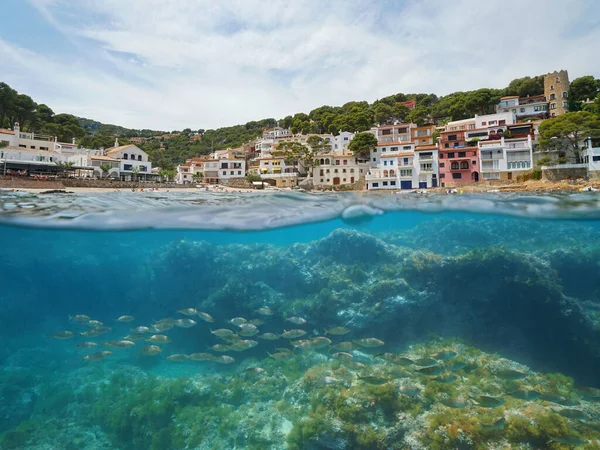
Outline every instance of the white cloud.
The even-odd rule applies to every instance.
[[[44,92],[43,100],[55,109],[127,126],[169,129],[216,127],[308,110],[324,104],[341,104],[353,100],[369,100],[399,92],[434,92],[439,94],[488,86],[501,88],[513,78],[567,68],[572,78],[590,73],[599,75],[592,56],[600,38],[600,30],[587,19],[600,11],[594,0],[529,0],[507,0],[501,4],[474,0],[425,0],[409,2],[399,7],[396,1],[295,0],[287,1],[234,0],[217,2],[205,0],[30,0],[50,23],[73,42],[77,42],[80,53],[69,57],[49,54],[24,56],[18,42],[0,42],[0,56],[11,64],[8,78],[19,79],[19,89],[29,93]],[[40,62],[52,70],[38,70]]]

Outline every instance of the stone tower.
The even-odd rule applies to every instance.
[[[549,105],[549,117],[555,117],[568,112],[568,103],[569,83],[568,72],[565,70],[558,71],[544,75],[544,94]]]

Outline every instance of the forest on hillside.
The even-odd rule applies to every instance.
[[[27,95],[18,92],[5,83],[0,83],[0,127],[10,128],[16,122],[20,122],[22,130],[59,137],[59,140],[70,142],[74,136],[79,145],[89,148],[111,147],[116,136],[122,144],[132,137],[145,137],[147,141],[138,145],[148,153],[154,165],[164,168],[171,168],[191,157],[209,153],[213,150],[239,146],[260,136],[264,128],[273,127],[278,123],[296,133],[337,133],[341,131],[359,132],[369,130],[373,125],[403,121],[411,121],[420,125],[428,123],[439,125],[452,121],[494,112],[501,96],[516,95],[523,97],[543,94],[543,76],[517,78],[502,89],[485,88],[464,92],[456,92],[441,97],[434,94],[406,94],[400,93],[379,99],[371,103],[364,101],[352,101],[340,106],[325,105],[314,109],[308,113],[297,113],[278,120],[269,118],[238,125],[205,130],[188,128],[178,131],[139,130],[104,124],[91,119],[80,118],[64,113],[56,114],[46,105],[37,103]],[[600,117],[600,80],[588,75],[572,80],[569,96],[570,111],[586,110]],[[416,101],[416,107],[410,110],[404,103],[412,100]],[[587,99],[593,100],[590,104],[584,103]]]

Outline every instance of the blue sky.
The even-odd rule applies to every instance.
[[[441,94],[484,87],[504,87],[514,78],[568,68],[571,79],[588,74],[600,77],[597,48],[600,44],[600,3],[596,0],[508,0],[501,2],[483,2],[479,0],[327,0],[269,0],[3,0],[3,25],[0,29],[0,80],[56,110],[130,127],[160,129],[209,128],[306,111],[325,104],[339,105],[352,100],[372,100],[399,92],[431,92]]]

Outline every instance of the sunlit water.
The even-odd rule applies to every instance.
[[[600,388],[600,199],[595,193],[547,196],[310,195],[306,194],[114,193],[87,195],[36,195],[2,191],[0,287],[0,448],[65,449],[268,448],[272,449],[503,448],[566,448],[597,442],[600,415],[595,388]],[[116,344],[140,326],[150,327],[169,317],[172,328],[131,337],[132,344]],[[80,314],[105,324],[99,336],[83,336],[101,325],[68,318]],[[247,335],[223,340],[211,331],[225,329]],[[231,324],[232,317],[254,321],[256,329]],[[481,394],[502,399],[502,405],[485,406]],[[204,317],[177,312],[189,308],[211,315]],[[518,398],[521,391],[535,392],[544,398]],[[166,336],[170,342],[153,342],[152,335]],[[134,317],[129,323],[116,321],[123,314]],[[76,348],[85,341],[95,343],[93,348]],[[489,425],[504,418],[502,427]],[[505,375],[509,368],[521,375]],[[299,336],[286,339],[285,331]]]

